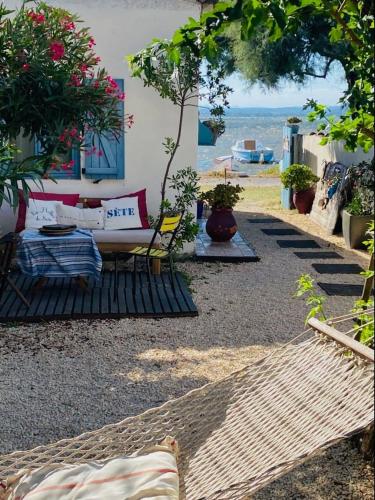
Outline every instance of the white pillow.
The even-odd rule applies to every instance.
[[[179,482],[177,464],[175,454],[168,446],[158,445],[138,456],[126,457],[120,457],[100,462],[93,462],[77,465],[45,466],[33,471],[27,470],[21,471],[19,478],[9,485],[10,495],[7,500],[14,500],[20,498],[27,500],[105,500],[144,499],[179,500]]]
[[[109,200],[102,200],[101,203],[105,210],[104,215],[104,230],[131,229],[142,228],[142,224],[139,212],[138,196],[134,197],[127,197]]]
[[[34,229],[38,229],[45,225],[56,224],[57,222],[57,215],[56,208],[58,205],[62,205],[62,201],[56,201],[36,200],[30,198],[26,213],[25,228]]]
[[[75,225],[79,228],[86,229],[103,229],[104,225],[104,209],[101,207],[93,209],[87,208],[81,208],[64,205],[60,205],[56,207],[57,215],[57,223],[62,224],[71,225]]]

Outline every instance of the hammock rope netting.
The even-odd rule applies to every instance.
[[[274,351],[263,359],[221,380],[192,391],[186,395],[142,414],[71,439],[66,439],[28,451],[17,451],[0,457],[0,479],[12,474],[23,468],[35,468],[43,465],[61,463],[78,463],[132,453],[161,441],[167,434],[178,440],[180,450],[179,463],[181,497],[189,500],[208,499],[242,499],[256,491],[321,450],[368,427],[373,421],[373,363],[316,331],[314,336],[297,344],[292,342]]]

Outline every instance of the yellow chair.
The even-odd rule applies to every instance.
[[[150,246],[139,246],[129,251],[128,253],[134,256],[133,281],[133,292],[135,291],[137,278],[137,260],[139,256],[146,259],[148,282],[149,288],[151,285],[151,269],[150,264],[152,259],[169,259],[170,274],[173,291],[175,288],[175,280],[173,260],[173,253],[174,243],[183,217],[182,213],[175,216],[162,216],[159,221],[149,245]],[[161,248],[154,248],[154,243],[158,235],[161,237]],[[165,242],[165,235],[170,235],[169,241]]]

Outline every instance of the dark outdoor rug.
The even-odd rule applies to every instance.
[[[363,272],[363,268],[356,264],[312,264],[312,266],[318,273],[323,274],[358,274]]]
[[[331,251],[321,251],[313,252],[315,251],[311,252],[294,252],[294,253],[298,258],[303,259],[345,259],[341,255],[335,252]]]
[[[277,240],[277,244],[282,248],[321,248],[321,247],[318,243],[313,240]]]
[[[302,233],[294,229],[290,228],[271,229],[265,228],[266,229],[261,229],[262,232],[267,235],[272,236],[287,236],[298,235],[302,235]]]
[[[362,293],[363,289],[363,285],[344,284],[338,283],[332,284],[334,283],[325,283],[317,282],[320,288],[322,288],[328,295],[335,296],[351,296],[360,297]]]
[[[277,218],[271,217],[267,217],[269,218],[252,218],[248,219],[248,222],[253,223],[265,224],[272,223],[279,223],[283,222],[283,221]]]
[[[95,283],[90,278],[88,288],[83,291],[73,279],[53,278],[49,279],[45,286],[33,293],[31,288],[36,281],[19,273],[12,273],[12,278],[31,304],[29,309],[24,305],[13,291],[7,288],[0,302],[0,322],[56,320],[61,320],[85,318],[92,319],[102,318],[147,317],[159,318],[185,316],[197,316],[198,312],[185,282],[180,274],[176,273],[176,287],[174,291],[171,285],[169,273],[163,273],[159,276],[153,276],[151,289],[149,288],[146,273],[142,272],[138,274],[136,289],[134,295],[132,288],[132,273],[123,271],[118,273],[118,286],[115,290],[114,271],[103,271],[101,283]]]

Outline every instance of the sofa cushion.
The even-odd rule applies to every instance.
[[[12,478],[6,483],[5,498],[12,500],[22,499],[29,500],[97,500],[152,499],[179,500],[179,479],[176,456],[177,452],[177,442],[168,436],[160,445],[154,446],[130,456],[120,456],[102,461],[92,461],[87,463],[75,464],[47,465],[34,470],[23,469],[18,476]]]
[[[137,196],[138,198],[139,213],[141,220],[143,229],[148,229],[150,226],[148,220],[148,215],[146,199],[146,189],[112,198],[85,198],[85,205],[89,208],[97,208],[101,206],[101,201],[103,200],[107,201],[108,200],[123,198],[128,197],[133,197]]]
[[[104,209],[100,207],[95,209],[73,207],[62,204],[57,206],[57,223],[60,224],[71,225],[75,225],[79,228],[86,229],[104,229]]]
[[[104,209],[104,230],[142,229],[142,224],[139,211],[138,197],[125,197],[123,198],[108,200],[102,200],[102,205]]]
[[[29,199],[29,205],[26,212],[25,227],[27,229],[38,229],[46,225],[52,225],[57,223],[57,206],[63,202],[59,201],[49,201],[45,200]]]
[[[29,192],[29,199],[32,199],[48,201],[61,201],[63,204],[75,207],[79,200],[79,194],[61,194],[57,193],[37,192]],[[18,217],[15,232],[22,232],[25,228],[25,223],[27,207],[26,202],[24,198],[23,192],[19,189],[19,196]]]
[[[133,229],[131,230],[93,230],[92,232],[95,240],[97,244],[104,243],[108,243],[141,244],[149,244],[154,234],[154,229]],[[160,237],[158,236],[155,241],[156,245],[160,243]]]

